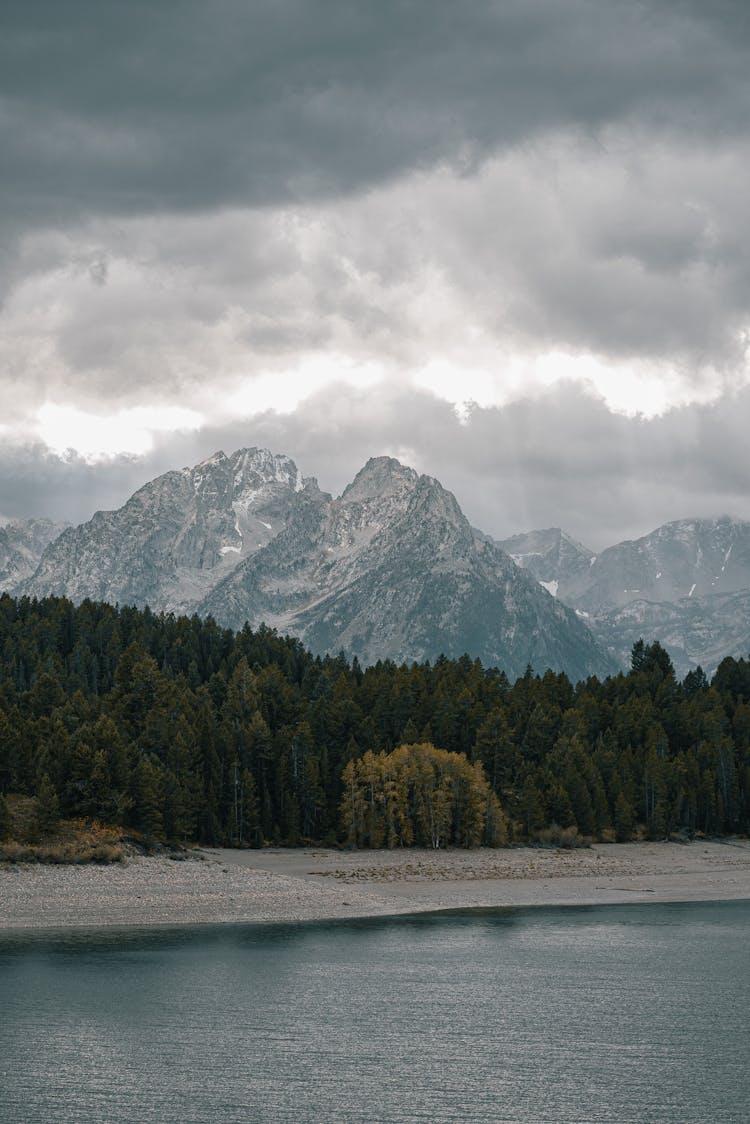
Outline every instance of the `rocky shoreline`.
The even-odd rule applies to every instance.
[[[318,849],[243,851],[217,850],[196,852],[184,862],[165,857],[134,857],[124,864],[105,866],[59,866],[19,865],[0,868],[0,931],[94,927],[286,922],[389,915],[462,908],[600,904],[622,902],[750,899],[750,840],[720,842],[612,844],[572,850],[525,848],[466,851],[341,851]]]

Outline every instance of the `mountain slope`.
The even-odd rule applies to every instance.
[[[657,639],[667,649],[679,678],[699,664],[708,675],[713,675],[721,660],[728,656],[746,659],[750,650],[750,589],[735,592],[714,594],[700,597],[683,598],[675,602],[649,602],[638,599],[586,621],[621,666],[627,667],[633,644],[642,637],[648,644]]]
[[[529,572],[553,595],[557,595],[560,585],[566,587],[571,582],[586,576],[595,557],[591,551],[559,528],[550,528],[516,535],[498,542],[499,546],[510,555],[516,564]]]
[[[33,519],[25,521],[12,521],[0,527],[0,590],[13,594],[32,576],[38,565],[45,548],[61,534],[68,524],[56,523],[48,519]]]
[[[65,595],[78,602],[86,597],[117,603],[148,604],[155,609],[190,613],[203,596],[239,561],[266,545],[283,527],[304,483],[291,459],[256,449],[245,449],[228,456],[220,452],[193,467],[167,473],[142,487],[117,511],[97,512],[89,522],[67,530],[46,550],[33,577],[26,584],[24,592],[34,595]]]
[[[725,655],[746,655],[750,647],[750,523],[725,516],[715,519],[671,521],[639,539],[616,544],[595,557],[582,547],[576,552],[567,545],[574,542],[561,531],[539,531],[508,539],[502,545],[563,602],[575,609],[621,667],[628,667],[632,644],[641,637],[648,643],[658,639],[669,651],[679,676],[699,664],[711,673]]]
[[[551,666],[578,678],[612,669],[612,663],[575,614],[547,593],[488,538],[472,530],[453,496],[436,481],[386,457],[371,459],[337,500],[319,489],[314,479],[303,480],[290,459],[250,448],[227,456],[220,452],[194,468],[167,473],[138,490],[118,511],[97,513],[88,523],[66,530],[46,551],[24,591],[38,596],[53,594],[151,606],[154,610],[208,613],[231,628],[263,622],[298,636],[317,653],[343,650],[367,663],[380,659],[415,660],[467,653],[517,676],[529,663],[540,672]]]
[[[244,606],[279,629],[299,636],[316,652],[342,649],[368,663],[381,659],[416,660],[468,653],[504,668],[511,675],[521,674],[529,662],[540,671],[548,666],[567,670],[575,679],[607,668],[608,660],[574,614],[545,593],[496,546],[474,532],[454,499],[435,479],[419,475],[388,457],[371,459],[339,499],[326,503],[312,496],[308,509],[265,549],[236,568],[199,606],[222,623],[237,625]]]
[[[682,520],[668,523],[636,541],[626,541],[609,548],[596,557],[586,573],[561,582],[559,593],[564,600],[591,613],[598,613],[623,606],[636,599],[660,602],[676,602],[683,598],[733,592],[750,588],[750,523],[724,517],[718,519]]]

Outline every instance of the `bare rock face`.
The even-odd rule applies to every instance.
[[[47,550],[24,592],[35,595],[65,595],[76,601],[87,598],[149,606],[160,611],[190,612],[212,587],[242,559],[263,548],[283,527],[303,482],[291,459],[248,448],[228,457],[221,451],[193,468],[169,472],[142,487],[117,511],[96,513],[89,522],[68,529]]]
[[[0,527],[0,590],[14,595],[33,574],[37,567],[45,548],[60,535],[67,525],[63,523],[55,523],[48,519],[33,519],[25,521],[12,521]]]
[[[496,544],[471,528],[453,496],[436,481],[384,456],[370,460],[337,500],[319,489],[314,479],[303,479],[289,458],[247,448],[228,457],[221,452],[191,469],[168,473],[143,487],[119,511],[98,513],[88,523],[66,531],[46,551],[24,592],[148,605],[155,610],[209,614],[228,628],[264,623],[297,636],[316,653],[344,651],[368,664],[380,659],[419,660],[468,654],[516,676],[527,668],[564,670],[574,679],[611,670],[615,666],[575,613],[549,595]]]
[[[595,559],[594,553],[558,527],[515,535],[497,544],[509,554],[518,565],[529,572],[556,597],[561,585],[565,591],[571,584],[586,578]]]
[[[683,520],[668,523],[637,540],[623,542],[607,549],[595,558],[587,574],[565,583],[563,597],[591,613],[621,607],[636,599],[663,602],[677,602],[681,599],[733,592],[750,588],[750,523],[725,517],[719,519]]]
[[[222,451],[193,467],[167,473],[142,487],[118,511],[100,512],[81,526],[65,528],[46,519],[12,523],[0,528],[0,587],[15,595],[65,595],[78,602],[86,597],[180,613],[209,613],[229,628],[265,623],[301,638],[316,653],[343,651],[367,664],[382,659],[407,661],[468,654],[516,676],[528,666],[565,670],[573,679],[629,666],[633,642],[659,640],[669,651],[679,676],[700,663],[709,675],[725,655],[748,655],[750,638],[750,523],[726,518],[670,522],[638,540],[620,543],[596,555],[558,528],[528,532],[497,543],[469,525],[454,497],[436,481],[387,457],[372,458],[336,500],[319,489],[315,479],[303,479],[290,458],[251,447],[226,456]]]
[[[633,644],[641,638],[648,644],[657,639],[668,652],[679,678],[699,665],[711,677],[722,660],[728,656],[747,659],[750,648],[750,588],[732,593],[719,593],[700,597],[682,598],[675,602],[650,602],[637,598],[624,606],[607,611],[586,621],[613,657],[623,666],[628,666]]]
[[[750,523],[725,516],[717,519],[679,520],[664,525],[638,540],[621,542],[596,556],[582,547],[578,559],[561,550],[555,553],[554,532],[542,531],[516,537],[501,544],[563,602],[574,608],[620,666],[628,667],[632,643],[641,638],[649,643],[657,639],[669,651],[679,676],[699,664],[710,674],[725,655],[746,656],[750,648],[750,625],[746,611],[750,598]]]
[[[298,635],[312,650],[335,652],[341,649],[367,663],[388,658],[398,662],[470,654],[513,675],[521,674],[529,663],[537,669],[564,669],[574,678],[606,670],[611,665],[574,613],[545,593],[531,577],[523,573],[501,549],[473,531],[454,498],[433,478],[421,476],[388,457],[371,459],[339,499],[326,501],[320,493],[313,495],[277,539],[238,567],[198,607],[222,623],[237,624],[245,607],[252,607],[251,623],[262,619],[282,631]]]

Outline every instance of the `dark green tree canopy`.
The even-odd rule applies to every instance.
[[[440,845],[477,841],[478,808],[484,799],[484,842],[496,806],[503,809],[493,838],[519,840],[569,836],[604,839],[750,832],[750,659],[724,659],[711,682],[699,667],[677,683],[669,655],[659,643],[633,645],[631,672],[575,684],[559,673],[526,671],[516,682],[470,658],[400,666],[386,660],[366,669],[342,655],[315,658],[298,642],[265,627],[233,633],[207,621],[85,601],[78,608],[64,598],[15,600],[0,597],[0,792],[7,826],[8,795],[35,799],[40,827],[61,816],[97,818],[147,835],[246,846],[307,841],[388,845],[436,841],[424,820],[428,792],[451,811],[437,833]],[[361,811],[365,792],[369,820],[340,819],[345,798]]]

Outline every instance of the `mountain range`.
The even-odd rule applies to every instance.
[[[680,675],[700,664],[706,672],[712,672],[724,656],[747,656],[750,648],[750,523],[725,516],[715,519],[688,519],[671,522],[638,539],[620,542],[597,555],[556,528],[516,536],[498,543],[522,567],[579,614],[621,667],[627,667],[632,644],[641,637],[650,642],[657,639],[668,651]]]
[[[337,499],[322,491],[313,477],[303,477],[289,457],[250,447],[226,456],[222,451],[193,467],[168,472],[143,486],[118,510],[101,512],[77,527],[41,520],[11,523],[0,529],[0,587],[15,595],[59,595],[151,607],[155,611],[209,615],[227,627],[265,624],[298,637],[316,653],[343,651],[367,664],[388,658],[398,662],[468,654],[515,677],[527,668],[563,670],[574,680],[627,667],[634,640],[661,640],[681,675],[700,662],[710,672],[726,654],[747,654],[750,639],[750,524],[728,518],[672,522],[637,541],[620,543],[597,555],[559,529],[537,530],[497,542],[471,526],[453,496],[438,481],[386,457],[371,458]]]

